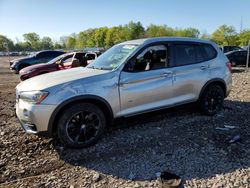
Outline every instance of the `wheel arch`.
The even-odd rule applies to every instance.
[[[226,97],[227,91],[227,89],[226,84],[224,80],[220,78],[215,78],[211,80],[210,80],[207,82],[206,83],[202,88],[199,96],[199,101],[200,99],[201,98],[203,94],[206,89],[207,88],[211,85],[215,85],[216,84],[222,87],[224,93],[224,97]]]
[[[48,126],[48,131],[47,133],[49,137],[53,136],[56,132],[58,120],[60,116],[59,115],[68,107],[74,104],[79,103],[85,102],[94,104],[100,108],[103,112],[105,116],[107,121],[107,125],[112,124],[113,122],[114,114],[113,116],[113,111],[111,107],[108,102],[104,99],[98,96],[92,95],[85,95],[83,96],[79,96],[71,98],[63,102],[55,109],[50,118]]]

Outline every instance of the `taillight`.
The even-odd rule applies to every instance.
[[[231,62],[227,62],[226,65],[229,71],[232,72],[232,66]]]

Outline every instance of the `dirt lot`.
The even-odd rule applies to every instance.
[[[118,120],[95,146],[85,149],[77,150],[63,148],[57,140],[40,138],[23,132],[15,116],[14,110],[15,98],[15,86],[19,82],[18,76],[10,72],[7,58],[0,58],[0,183],[0,187],[160,187],[155,174],[159,172],[168,171],[176,174],[182,178],[182,186],[187,187],[250,187],[250,72],[236,71],[233,75],[233,90],[225,102],[223,110],[217,116],[209,117],[200,115],[193,104],[129,118]],[[228,139],[235,135],[240,135],[241,141],[229,144]],[[234,129],[224,130],[215,129],[224,125],[236,127]]]

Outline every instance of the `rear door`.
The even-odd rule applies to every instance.
[[[165,45],[153,45],[148,47],[133,58],[124,71],[121,72],[119,86],[120,95],[121,113],[120,115],[127,115],[132,114],[165,106],[172,104],[171,100],[173,95],[173,76],[171,71],[167,69],[168,59],[168,47]]]
[[[194,43],[186,42],[177,43],[173,43],[174,64],[172,65],[173,69],[174,91],[174,97],[175,103],[181,103],[186,102],[193,101],[197,100],[200,92],[204,84],[209,80],[210,76],[210,67],[212,59],[216,56],[217,52],[215,50],[211,45],[207,44]]]

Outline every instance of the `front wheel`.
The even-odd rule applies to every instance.
[[[87,147],[92,145],[96,143],[103,133],[105,129],[106,125],[106,119],[103,112],[96,105],[88,103],[81,103],[73,105],[64,111],[60,117],[58,124],[58,135],[61,141],[64,145],[68,147],[79,148]]]
[[[220,111],[223,105],[224,97],[224,92],[222,88],[218,85],[212,85],[207,87],[201,97],[200,102],[200,107],[203,114],[211,116],[216,114],[219,110]]]

